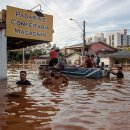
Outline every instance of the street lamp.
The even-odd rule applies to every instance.
[[[41,8],[41,4],[38,4],[38,5],[32,8],[31,11],[37,7],[39,6],[40,8],[39,10],[33,12],[36,14],[36,15],[40,17],[44,17],[44,16],[42,12]]]
[[[70,20],[76,21],[75,22],[80,28],[83,32],[83,52],[82,54],[84,57],[85,53],[85,42],[86,44],[85,35],[85,21],[83,21],[83,28],[80,26],[78,22],[74,19],[70,18]]]

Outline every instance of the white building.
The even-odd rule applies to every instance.
[[[127,35],[127,29],[123,29],[115,32],[107,33],[106,37],[106,41],[108,45],[115,47],[119,47],[123,46],[130,45],[130,35]]]
[[[127,35],[127,45],[130,45],[130,35]]]
[[[104,33],[95,33],[94,35],[88,36],[86,37],[86,41],[87,43],[96,42],[101,42],[106,43],[106,38],[104,37]]]
[[[42,55],[44,56],[37,57],[36,56],[33,60],[37,68],[41,66],[42,65],[49,65],[50,57],[49,55]]]

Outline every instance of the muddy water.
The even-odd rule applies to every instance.
[[[80,79],[71,78],[68,85],[54,86],[42,86],[42,77],[38,76],[38,74],[34,71],[28,71],[28,79],[32,82],[33,86],[25,86],[27,87],[17,86],[15,83],[19,77],[18,71],[10,71],[8,75],[9,77],[7,81],[6,80],[0,81],[0,100],[0,130],[130,130],[130,82],[129,73],[125,73],[125,79],[122,81],[116,81],[113,77],[110,79],[106,78],[97,80],[91,79],[84,79],[80,78]]]

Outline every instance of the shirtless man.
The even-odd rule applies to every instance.
[[[53,72],[54,76],[48,76],[43,82],[43,84],[60,84],[58,85],[65,83],[67,83],[69,80],[69,78],[64,75],[63,76],[59,70],[58,70]]]

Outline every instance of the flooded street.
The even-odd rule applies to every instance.
[[[130,12],[130,0],[58,0],[1,0],[0,9],[0,130],[130,130]]]
[[[130,72],[125,72],[125,79],[122,81],[118,81],[113,78],[110,79],[106,78],[95,80],[97,79],[87,79],[71,78],[68,85],[54,86],[42,86],[42,79],[36,71],[28,71],[28,78],[32,83],[34,85],[25,87],[21,86],[17,86],[15,83],[19,80],[19,71],[9,71],[8,80],[1,80],[0,83],[1,92],[0,93],[0,130],[130,130],[130,78],[129,76]],[[16,94],[10,94],[15,93]]]

